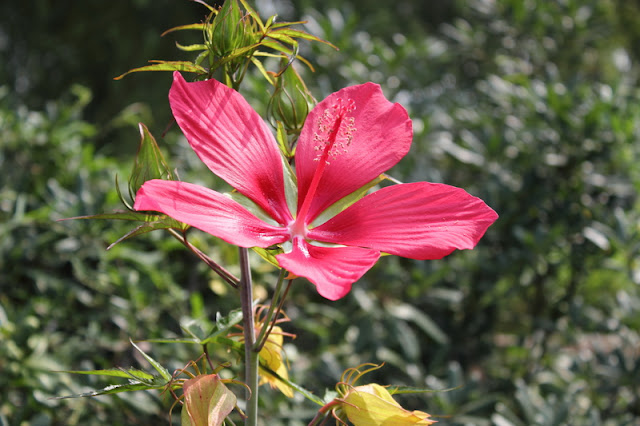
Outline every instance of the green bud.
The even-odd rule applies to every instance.
[[[315,103],[315,101],[309,92],[301,77],[292,65],[283,64],[287,68],[277,77],[275,90],[269,102],[267,114],[271,122],[277,127],[278,122],[282,123],[288,134],[299,134],[310,110]]]
[[[139,123],[139,129],[141,138],[138,150],[129,180],[129,190],[131,198],[135,200],[135,195],[141,186],[147,181],[153,179],[158,179],[173,180],[171,171],[165,160],[159,147],[155,139],[148,129],[143,123]]]
[[[256,26],[251,15],[245,13],[237,0],[226,0],[211,22],[211,26],[208,35],[208,39],[206,43],[210,51],[219,58],[226,58],[235,56],[244,49],[251,46],[256,42],[256,38],[255,34]],[[238,57],[243,58],[246,54],[240,53]],[[231,63],[241,62],[232,59]]]

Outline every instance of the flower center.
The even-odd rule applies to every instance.
[[[339,155],[346,152],[353,139],[353,135],[356,131],[354,117],[346,115],[355,110],[355,102],[351,99],[337,99],[333,105],[323,111],[316,121],[314,137],[314,149],[317,153],[315,160],[318,164],[295,221],[289,228],[294,235],[306,236],[307,215],[325,168]]]

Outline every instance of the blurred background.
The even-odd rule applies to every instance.
[[[640,420],[640,144],[640,91],[638,87],[640,48],[640,2],[617,0],[399,0],[376,9],[366,0],[251,1],[264,18],[277,12],[280,20],[307,20],[304,29],[340,47],[305,43],[301,53],[316,66],[315,74],[304,70],[306,83],[317,100],[346,85],[373,81],[381,84],[387,97],[406,106],[413,120],[415,135],[412,150],[389,174],[403,181],[434,181],[458,186],[483,199],[501,215],[474,251],[456,252],[442,260],[424,262],[385,256],[342,301],[330,302],[319,297],[311,284],[298,280],[285,307],[292,320],[284,329],[299,336],[286,347],[293,380],[320,395],[334,387],[344,369],[366,362],[386,363],[367,378],[372,382],[455,390],[398,398],[405,407],[431,412],[442,425],[637,425]],[[151,368],[130,346],[129,340],[179,336],[183,318],[211,318],[239,307],[237,296],[167,234],[156,232],[105,249],[135,225],[111,221],[56,221],[62,218],[112,211],[121,207],[115,191],[115,176],[126,182],[139,141],[137,122],[146,123],[182,180],[217,185],[175,127],[161,137],[171,119],[167,98],[170,73],[133,74],[117,82],[112,78],[151,59],[194,59],[174,46],[199,41],[199,33],[160,34],[169,27],[201,21],[207,15],[204,6],[185,0],[135,0],[125,2],[33,0],[0,4],[0,425],[130,425],[169,424],[170,396],[149,392],[80,399],[49,399],[104,387],[114,381],[51,371],[128,367]],[[317,408],[297,395],[293,400],[265,390],[262,411],[267,425],[306,425]],[[180,368],[199,353],[194,346],[141,343],[144,349],[168,368]],[[236,262],[236,249],[195,230],[191,241],[231,269]],[[269,87],[256,78],[242,92],[257,106],[266,104]],[[255,257],[255,274],[266,295],[275,281],[275,272]]]

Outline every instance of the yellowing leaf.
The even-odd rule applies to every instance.
[[[222,382],[219,376],[215,374],[201,375],[186,381],[183,386],[184,396],[184,404],[181,415],[181,422],[182,426],[217,426],[221,425],[229,414],[234,408],[236,404],[236,397]]]
[[[283,343],[283,330],[278,326],[274,326],[266,342],[260,352],[261,363],[282,378],[288,380],[289,377],[286,365],[283,359],[282,347]],[[273,375],[262,368],[260,370],[260,384],[268,383],[273,388],[277,388],[286,396],[291,398],[294,396],[293,389]]]
[[[344,398],[344,402],[342,409],[349,420],[356,426],[392,426],[415,425],[430,425],[436,422],[429,419],[430,415],[421,411],[415,411],[411,412],[401,407],[392,397],[385,387],[376,384],[370,384],[354,387]]]

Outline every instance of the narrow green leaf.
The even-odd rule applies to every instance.
[[[261,61],[254,57],[251,58],[252,63],[256,66],[265,79],[272,85],[275,85],[275,81],[274,81],[272,76],[268,73]]]
[[[265,26],[261,19],[259,15],[246,1],[247,0],[239,0],[242,5],[247,11],[249,16],[251,16],[256,23],[257,23],[260,28],[261,32],[265,32]]]
[[[159,338],[155,339],[148,339],[144,340],[145,342],[154,343],[171,343],[171,344],[175,343],[196,344],[201,345],[201,341],[200,340],[191,338],[192,339],[186,338]]]
[[[168,381],[172,380],[172,376],[167,369],[166,369],[160,364],[142,350],[130,339],[131,344],[135,347],[135,349],[139,351],[145,358],[158,372],[164,379]]]
[[[204,68],[189,61],[148,61],[154,64],[132,69],[113,79],[118,80],[131,73],[150,71],[179,71],[200,74],[206,74],[207,70]]]
[[[277,17],[277,15],[271,15],[267,20],[264,25],[265,29],[269,29],[273,27],[275,20]]]
[[[290,37],[294,38],[298,38],[306,40],[320,42],[332,47],[337,50],[339,49],[336,46],[329,42],[319,38],[315,36],[304,31],[288,28],[282,28],[270,32],[269,35],[275,32],[277,33],[284,34]]]
[[[141,384],[132,384],[112,385],[108,386],[103,389],[84,393],[52,398],[53,399],[64,399],[84,397],[89,397],[119,393],[124,392],[128,392],[144,390],[156,389],[160,389],[164,387],[164,385],[158,385],[150,386],[145,384],[139,383]]]
[[[157,377],[151,374],[141,370],[132,368],[127,370],[121,369],[124,372],[129,375],[132,380],[136,380],[148,384],[152,384]]]
[[[145,212],[127,211],[117,211],[110,213],[105,213],[93,215],[75,217],[62,219],[62,220],[83,219],[108,219],[125,220],[134,221],[155,222],[162,218],[162,216],[150,214]]]
[[[208,58],[209,54],[209,50],[204,50],[206,51],[201,52],[196,58],[194,62],[196,65],[200,65],[205,58]]]
[[[294,53],[293,50],[287,47],[278,41],[274,39],[265,39],[260,42],[260,45],[267,47],[276,51],[284,53],[287,57],[291,57]]]
[[[269,368],[265,364],[261,362],[259,367],[264,370],[289,386],[298,392],[311,401],[323,407],[326,404],[324,400],[316,395],[315,395],[310,391],[291,381],[280,376],[274,371]]]
[[[127,378],[135,378],[132,374],[133,370],[138,374],[142,373],[152,380],[153,377],[154,376],[141,370],[134,369],[124,370],[120,368],[113,368],[115,369],[91,370],[63,370],[59,372],[65,373],[85,375],[92,375],[105,376]]]
[[[300,25],[305,24],[309,21],[288,21],[290,22],[286,22],[276,23],[270,26],[270,28],[275,29],[280,28],[289,27],[293,25]]]
[[[201,44],[183,45],[177,42],[175,43],[177,48],[183,51],[191,52],[192,51],[196,51],[207,50],[207,47],[203,44]]]
[[[289,150],[289,143],[286,131],[283,123],[278,120],[276,131],[276,138],[281,151],[285,157],[289,158],[293,157],[293,153]]]
[[[192,24],[189,24],[173,27],[165,31],[160,36],[164,36],[170,33],[178,31],[189,30],[197,30],[202,31],[205,27],[208,24],[204,23],[196,23]]]
[[[159,229],[175,229],[183,231],[189,228],[189,225],[184,224],[166,216],[165,216],[154,222],[146,222],[138,226],[111,244],[107,249],[108,250],[124,240]]]
[[[392,386],[394,385],[385,388],[393,395],[396,394],[407,394],[428,393],[447,392],[457,390],[463,386],[458,386],[450,388],[444,389],[434,389],[422,388],[406,386]]]
[[[280,31],[271,31],[265,36],[294,46],[298,44],[296,40],[288,35],[283,33]]]

